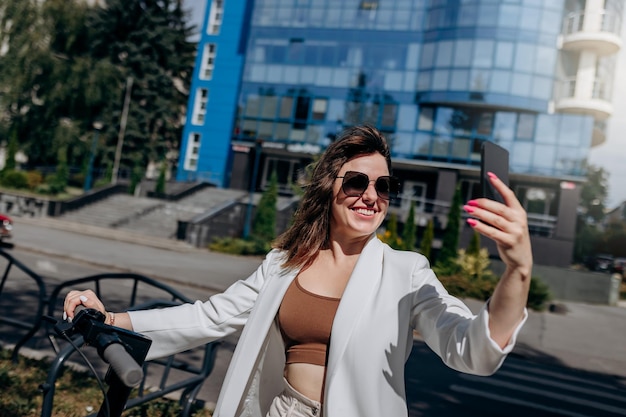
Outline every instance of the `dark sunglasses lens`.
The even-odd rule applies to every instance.
[[[388,200],[395,199],[398,197],[399,189],[399,182],[396,177],[390,176],[383,177],[379,177],[376,182],[376,190],[380,198]]]
[[[366,189],[369,183],[369,178],[365,174],[352,172],[347,172],[344,177],[342,186],[344,193],[348,196],[360,196]]]
[[[385,199],[389,199],[390,197],[391,180],[390,177],[380,177],[376,180],[375,187],[376,191],[379,197]]]

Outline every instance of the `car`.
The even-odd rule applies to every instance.
[[[13,227],[13,223],[12,219],[8,216],[3,214],[0,214],[0,241],[7,240],[5,239],[10,239],[12,237]]]
[[[594,257],[593,268],[592,266],[593,271],[611,273],[613,269],[614,256],[608,254],[599,254]]]
[[[622,279],[626,278],[626,258],[622,257],[614,258],[612,272],[618,274],[622,276]]]

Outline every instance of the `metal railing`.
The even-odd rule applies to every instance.
[[[569,77],[558,81],[557,85],[556,98],[559,99],[575,98],[577,97],[582,99],[585,98],[610,101],[610,91],[609,84],[606,80],[596,77],[593,82],[593,86],[589,97],[584,97],[576,94],[576,87],[578,82],[577,77]]]
[[[597,12],[587,13],[583,11],[576,11],[568,13],[563,22],[562,35],[569,35],[581,32],[585,32],[585,22],[591,19],[598,19],[598,25],[596,26],[599,30],[588,31],[591,32],[608,32],[620,36],[621,28],[621,16],[615,12],[605,10]]]

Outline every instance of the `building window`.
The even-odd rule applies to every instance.
[[[418,130],[432,131],[434,124],[434,109],[431,107],[422,107],[420,110],[418,122]]]
[[[535,115],[526,113],[520,113],[518,118],[517,131],[516,133],[517,139],[530,141],[533,140],[534,135],[535,121]]]
[[[209,23],[207,27],[207,35],[216,35],[220,33],[220,31],[223,19],[224,7],[224,0],[212,0],[209,18]]]
[[[199,77],[203,80],[208,80],[212,79],[213,72],[215,63],[217,44],[209,43],[204,46],[203,57]]]
[[[195,99],[193,115],[193,124],[200,125],[204,124],[209,96],[209,89],[201,88],[197,90]]]
[[[192,133],[189,137],[188,146],[187,144],[186,154],[184,162],[184,169],[190,171],[196,171],[197,169],[198,158],[201,140],[201,137],[199,133]]]
[[[315,121],[325,121],[328,105],[327,99],[321,99],[317,98],[319,99],[314,99],[312,113],[312,119]]]
[[[360,4],[360,9],[363,10],[376,10],[378,7],[378,1],[376,0],[362,0]]]

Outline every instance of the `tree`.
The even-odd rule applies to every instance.
[[[579,215],[577,221],[576,233],[574,243],[574,260],[578,262],[584,262],[591,256],[597,253],[605,251],[603,241],[603,234],[598,228],[604,217],[605,202],[608,191],[608,182],[606,170],[588,164],[587,169],[587,181],[581,186],[581,191],[579,207]]]
[[[278,197],[278,177],[276,171],[273,171],[267,188],[263,193],[257,207],[252,228],[251,238],[266,242],[270,242],[276,237],[276,218],[277,210],[276,206]]]
[[[14,132],[9,138],[9,142],[7,146],[7,150],[5,164],[3,171],[7,171],[14,170],[16,167],[16,162],[15,158],[18,150],[18,141]]]
[[[427,258],[431,258],[432,243],[434,239],[434,223],[431,218],[428,222],[423,234],[420,244],[419,252]]]
[[[457,185],[453,198],[450,209],[448,214],[447,223],[443,238],[442,247],[437,259],[437,264],[444,264],[452,261],[456,258],[457,254],[459,240],[461,216],[461,193],[460,188]]]
[[[480,240],[480,235],[478,232],[474,231],[471,238],[467,248],[465,252],[469,255],[478,255],[480,251],[481,247]]]
[[[591,221],[597,224],[601,222],[604,217],[605,205],[606,199],[608,192],[608,173],[601,167],[596,167],[588,164],[587,169],[586,182],[581,186],[580,205],[587,221]]]
[[[182,124],[195,57],[195,45],[187,41],[194,28],[187,25],[181,1],[174,0],[152,1],[138,0],[108,0],[105,7],[95,7],[89,18],[92,53],[95,59],[108,61],[118,69],[121,76],[117,82],[119,97],[107,110],[114,120],[120,120],[121,104],[126,77],[134,78],[124,141],[124,150],[120,166],[128,168],[136,164],[147,165],[149,161],[162,160],[178,151]],[[109,158],[112,159],[118,136],[112,135],[109,144]]]
[[[20,148],[28,154],[30,166],[57,166],[57,145],[50,134],[63,119],[70,120],[79,132],[68,145],[67,162],[69,166],[81,166],[89,153],[89,140],[94,120],[103,121],[107,129],[101,133],[107,145],[95,161],[96,166],[108,165],[113,159],[126,80],[129,75],[135,80],[123,155],[122,166],[129,170],[137,162],[146,167],[148,161],[172,157],[178,149],[195,55],[195,45],[187,41],[194,28],[185,24],[186,17],[180,1],[110,0],[93,6],[82,0],[47,0],[43,2],[22,0],[0,0],[0,44],[4,46],[0,72],[0,134],[16,134],[20,141]]]
[[[415,248],[416,233],[415,218],[415,203],[416,202],[412,201],[410,207],[408,215],[404,226],[402,235],[403,249],[411,251]]]
[[[160,165],[159,170],[159,174],[155,187],[155,193],[158,195],[164,195],[166,190],[166,179],[167,165],[166,161],[163,161]]]
[[[378,236],[380,240],[387,244],[391,247],[395,249],[403,249],[403,244],[398,234],[398,221],[396,213],[390,213],[387,222],[385,226],[385,231],[383,235]]]

